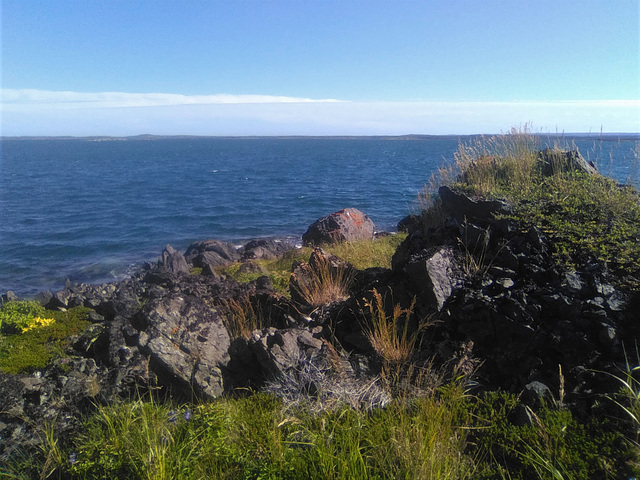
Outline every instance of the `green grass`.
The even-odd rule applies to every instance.
[[[579,422],[568,410],[545,406],[528,425],[517,426],[510,421],[519,401],[515,395],[495,391],[478,397],[467,394],[463,381],[454,381],[428,395],[397,398],[384,408],[364,410],[346,406],[315,412],[303,407],[292,407],[267,394],[254,394],[240,398],[221,398],[209,403],[179,406],[159,403],[149,398],[99,407],[85,422],[82,432],[63,443],[45,430],[46,444],[40,453],[0,470],[8,478],[54,478],[77,479],[119,478],[138,479],[259,479],[491,479],[495,478],[534,479],[630,478],[638,474],[638,452],[619,431],[619,425],[605,418]]]
[[[369,241],[350,242],[334,245],[323,245],[324,250],[352,264],[358,270],[375,267],[391,268],[391,258],[397,247],[406,237],[406,233],[399,233],[394,235],[383,236]],[[217,269],[218,273],[232,277],[241,282],[252,282],[261,276],[266,275],[270,278],[276,291],[285,295],[289,295],[289,280],[292,268],[295,263],[308,260],[313,250],[310,246],[289,251],[279,258],[272,260],[258,260],[254,261],[267,273],[254,272],[250,273],[240,272],[241,262]]]

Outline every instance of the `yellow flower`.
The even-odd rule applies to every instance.
[[[50,318],[33,317],[29,323],[26,327],[22,328],[22,333],[38,328],[46,327],[54,323],[56,319]]]

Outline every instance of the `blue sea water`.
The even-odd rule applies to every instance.
[[[413,210],[417,194],[442,162],[451,160],[463,136],[402,139],[370,138],[208,138],[204,137],[104,139],[2,139],[0,166],[0,294],[10,289],[25,297],[43,290],[55,291],[63,287],[66,279],[97,284],[121,278],[144,261],[155,260],[166,243],[183,250],[193,241],[211,238],[241,242],[255,237],[300,237],[312,221],[345,207],[356,207],[369,215],[379,230],[393,230],[397,222]],[[638,182],[638,137],[627,139],[581,137],[574,141],[586,157],[599,162],[600,171],[619,180]]]

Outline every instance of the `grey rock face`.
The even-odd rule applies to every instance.
[[[174,249],[171,245],[167,245],[163,251],[160,259],[159,264],[169,269],[172,273],[177,274],[179,273],[188,274],[190,269],[183,254]]]
[[[199,298],[176,294],[172,294],[146,305],[135,326],[140,329],[138,344],[141,350],[148,354],[160,377],[167,377],[175,383],[178,389],[192,389],[198,394],[206,398],[218,397],[223,391],[223,381],[221,369],[229,363],[228,351],[230,343],[229,336],[217,311]]]

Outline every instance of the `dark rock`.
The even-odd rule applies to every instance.
[[[538,410],[543,404],[550,405],[555,401],[552,393],[548,386],[541,382],[537,381],[532,381],[525,386],[521,396],[522,403]]]
[[[441,186],[438,191],[440,197],[442,201],[442,208],[450,215],[462,223],[466,221],[486,221],[492,219],[495,214],[500,213],[507,213],[511,209],[507,202],[499,200],[475,200],[463,193],[457,192],[448,186]]]
[[[420,228],[422,224],[422,216],[418,215],[411,214],[404,218],[398,222],[397,227],[398,232],[405,232],[412,233],[416,231]]]
[[[274,328],[270,328],[261,333],[257,332],[250,342],[251,347],[265,376],[273,379],[283,375],[290,369],[296,367],[301,359],[314,357],[319,353],[324,343],[321,338],[322,327],[316,327],[311,331],[301,328],[278,330]]]
[[[596,174],[597,170],[595,166],[592,162],[587,162],[582,156],[577,149],[569,151],[560,151],[556,149],[547,148],[539,152],[538,157],[539,168],[543,176],[551,176],[556,173],[578,172],[579,173]]]
[[[206,265],[216,266],[227,265],[239,260],[241,255],[235,245],[229,242],[224,242],[212,239],[193,243],[187,249],[185,253],[185,259],[196,267],[202,268]]]
[[[226,366],[229,361],[228,351],[230,343],[229,337],[218,311],[205,303],[201,298],[171,294],[166,297],[149,303],[141,313],[144,329],[140,332],[138,342],[140,349],[148,355],[151,361],[150,366],[158,376],[160,382],[178,394],[189,395],[193,392],[205,398],[214,398],[220,395],[224,389],[221,368]]]
[[[243,259],[275,259],[296,247],[292,242],[272,239],[256,239],[250,241],[242,247],[241,252]]]
[[[43,291],[36,294],[35,298],[33,299],[42,305],[42,306],[46,306],[51,300],[53,298],[53,294],[49,291]]]
[[[302,238],[304,246],[318,246],[324,244],[328,244],[373,239],[375,228],[374,224],[367,215],[354,208],[346,208],[318,220],[311,225]]]
[[[420,298],[440,310],[451,294],[454,288],[458,285],[460,278],[456,264],[454,252],[448,246],[434,251],[423,251],[412,257],[404,268],[410,285]]]
[[[175,274],[189,274],[190,269],[185,258],[183,254],[175,250],[171,245],[167,245],[163,251],[159,260],[159,264],[165,267],[170,271]]]
[[[18,299],[17,295],[12,291],[10,290],[3,295],[2,295],[1,299],[3,303],[6,302],[17,301]]]

